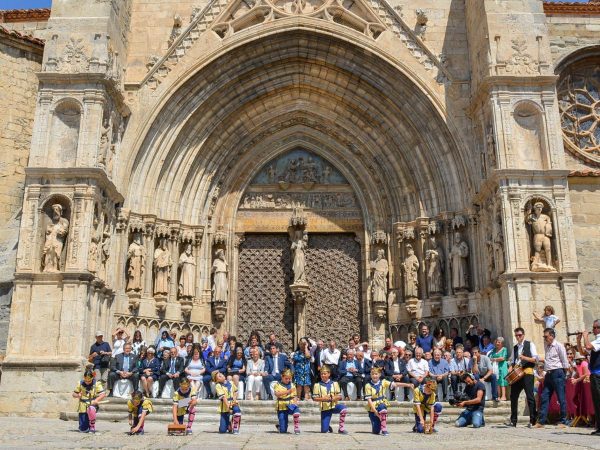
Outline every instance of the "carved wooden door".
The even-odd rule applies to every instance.
[[[345,345],[352,332],[361,332],[362,319],[360,273],[361,249],[353,234],[310,234],[306,253],[306,271],[310,289],[305,309],[307,335],[311,337],[337,340],[340,346]],[[252,330],[260,331],[265,338],[271,330],[278,334],[288,353],[296,347],[293,341],[293,302],[289,286],[292,280],[290,241],[286,234],[248,234],[240,248],[238,286],[238,336],[245,341]]]

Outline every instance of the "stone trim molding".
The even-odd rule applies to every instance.
[[[565,2],[544,2],[543,6],[545,15],[600,15],[600,2],[591,0],[587,3]]]
[[[6,23],[38,21],[45,21],[49,20],[51,12],[51,8],[42,8],[38,9],[19,9],[0,11],[0,23]]]

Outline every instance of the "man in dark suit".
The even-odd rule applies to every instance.
[[[112,390],[114,383],[120,379],[128,379],[132,382],[134,391],[138,390],[139,376],[137,369],[137,365],[138,359],[136,355],[132,353],[132,346],[130,343],[126,343],[123,348],[123,352],[111,360],[110,372],[108,377],[109,389],[111,389],[109,396],[112,396]]]
[[[184,372],[185,362],[183,358],[177,356],[178,352],[177,347],[172,347],[170,350],[170,357],[162,362],[159,381],[158,399],[161,397],[164,387],[168,380],[172,380],[174,390],[179,389],[179,381]]]
[[[219,371],[226,376],[227,374],[227,361],[221,353],[221,347],[217,345],[213,351],[213,355],[207,358],[206,363],[206,371],[203,377],[203,382],[207,393],[209,398],[214,398],[210,385],[212,378],[211,374],[215,371]]]
[[[272,395],[270,386],[273,381],[281,381],[281,373],[286,369],[291,369],[291,365],[286,355],[280,354],[276,344],[271,344],[270,349],[270,355],[266,356],[265,365],[265,371],[267,375],[263,377],[263,384],[270,400],[272,400]]]
[[[314,354],[314,362],[311,363],[312,377],[313,384],[319,382],[320,379],[319,375],[321,354],[324,348],[325,348],[325,344],[323,340],[319,339],[316,346]]]
[[[397,400],[399,400],[398,393],[400,392],[399,387],[408,387],[409,380],[408,373],[404,359],[399,357],[399,350],[395,347],[391,349],[390,358],[385,361],[384,370],[384,378],[391,381],[394,386],[394,390]]]
[[[355,353],[353,349],[348,349],[346,359],[341,362],[339,368],[339,373],[341,377],[339,383],[344,395],[345,399],[349,399],[347,388],[348,383],[352,382],[355,386],[358,400],[362,398],[362,392],[365,380],[364,374],[365,366],[364,354],[361,352],[361,358],[360,362],[355,356]]]

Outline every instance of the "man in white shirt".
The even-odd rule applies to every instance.
[[[214,350],[216,348],[217,344],[217,329],[213,327],[210,331],[210,335],[208,337],[208,343],[212,350],[213,349]]]
[[[525,391],[530,418],[529,428],[534,426],[537,419],[536,401],[534,395],[534,369],[538,359],[537,349],[534,343],[525,339],[525,332],[523,328],[518,327],[513,331],[517,342],[513,349],[513,354],[510,362],[511,370],[515,366],[519,365],[525,374],[522,378],[511,385],[511,392],[510,396],[511,406],[511,416],[510,421],[505,424],[516,428],[518,414],[518,400],[520,395],[523,390]]]
[[[407,365],[407,369],[410,378],[410,382],[416,387],[423,383],[425,379],[429,374],[429,363],[423,357],[423,349],[420,347],[415,347],[415,353],[414,357],[409,361]]]
[[[338,377],[338,369],[339,361],[341,354],[340,350],[336,349],[336,340],[329,340],[329,346],[321,352],[321,367],[324,365],[328,365],[331,370],[331,380],[337,381]]]

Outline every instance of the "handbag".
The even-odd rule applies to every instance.
[[[495,375],[497,379],[499,375],[499,367],[498,362],[494,361],[493,363],[492,361],[492,371],[494,375]]]

